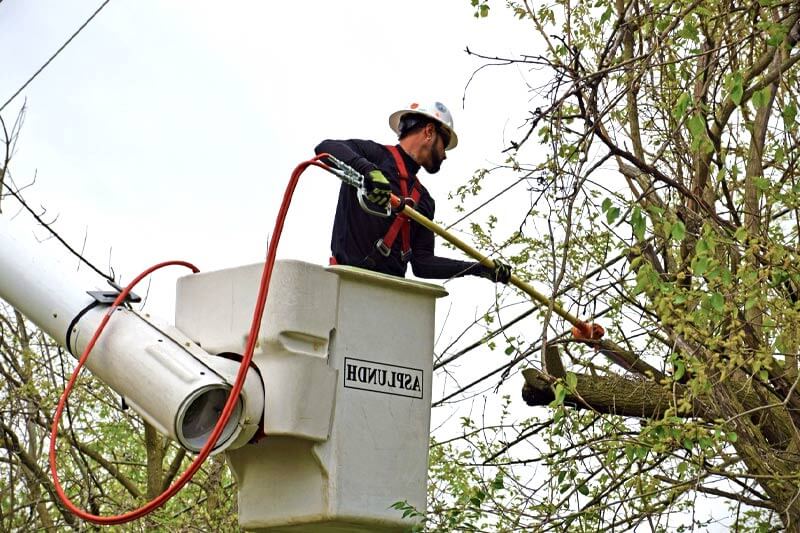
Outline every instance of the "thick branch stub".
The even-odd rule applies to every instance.
[[[662,386],[650,381],[640,380],[632,380],[617,376],[590,376],[577,374],[577,394],[568,391],[564,402],[608,414],[648,418],[660,418],[669,407],[672,399],[671,393]],[[548,405],[555,397],[551,385],[553,379],[535,369],[530,368],[522,371],[526,382],[522,392],[523,399],[528,405],[535,406]]]

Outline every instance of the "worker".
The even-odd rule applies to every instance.
[[[315,148],[317,154],[328,153],[364,175],[364,191],[367,202],[386,209],[392,192],[430,220],[434,218],[435,202],[416,175],[421,167],[429,174],[437,173],[446,157],[446,152],[457,146],[458,138],[454,130],[452,115],[442,102],[428,104],[413,103],[389,116],[389,126],[399,137],[398,145],[384,145],[368,140],[325,140]],[[369,213],[360,206],[355,189],[343,183],[340,189],[331,240],[332,264],[350,265],[401,277],[405,276],[409,262],[415,276],[420,278],[445,279],[467,275],[481,276],[496,282],[508,283],[512,272],[508,264],[494,259],[493,269],[476,262],[460,261],[434,255],[434,233],[399,213],[385,219]]]

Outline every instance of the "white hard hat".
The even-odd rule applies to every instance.
[[[389,118],[389,123],[390,127],[395,133],[400,134],[400,122],[404,115],[411,114],[420,114],[434,119],[444,127],[449,136],[449,142],[445,149],[450,150],[456,147],[458,143],[458,139],[453,126],[453,119],[451,113],[445,105],[437,101],[429,105],[417,103],[418,102],[411,103],[407,108],[399,110],[391,114]]]

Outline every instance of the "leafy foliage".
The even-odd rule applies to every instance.
[[[721,501],[732,510],[724,525],[742,532],[795,528],[800,519],[798,499],[800,400],[797,396],[800,299],[797,126],[800,7],[796,2],[765,0],[741,3],[672,1],[560,0],[551,3],[507,2],[513,15],[534,28],[541,48],[513,58],[470,52],[491,62],[503,61],[549,77],[531,83],[533,106],[517,140],[510,142],[506,167],[479,171],[458,193],[462,201],[490,189],[486,177],[511,176],[529,189],[530,203],[524,206],[507,192],[501,220],[489,215],[484,225],[473,222],[478,244],[502,243],[496,250],[515,265],[521,276],[542,287],[584,320],[603,322],[610,338],[648,366],[634,367],[611,351],[570,342],[569,326],[543,308],[529,313],[543,329],[508,318],[514,295],[497,304],[499,315],[486,325],[506,324],[485,337],[504,337],[513,359],[501,365],[503,380],[519,365],[526,367],[524,396],[536,417],[464,428],[461,444],[433,454],[432,478],[459,480],[446,494],[434,494],[434,510],[445,503],[465,514],[469,508],[462,495],[485,487],[501,466],[505,486],[518,482],[501,504],[483,505],[481,515],[469,517],[475,528],[558,530],[636,529],[667,530],[707,526],[715,513],[697,513],[697,501]],[[491,373],[446,396],[468,395],[496,373]],[[567,367],[545,359],[547,346],[559,346]],[[491,442],[508,442],[501,456],[484,447]],[[441,530],[473,530],[449,522]],[[522,438],[543,423],[548,430]]]

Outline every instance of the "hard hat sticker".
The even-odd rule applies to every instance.
[[[419,399],[423,398],[423,371],[419,369],[400,366],[365,360],[345,357],[344,380],[343,387]]]

